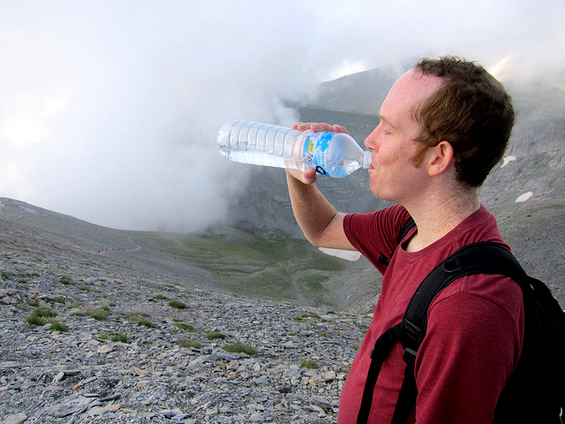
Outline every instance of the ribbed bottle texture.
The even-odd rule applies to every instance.
[[[283,168],[296,169],[303,171],[309,168],[315,168],[318,173],[336,177],[343,177],[362,167],[368,168],[371,162],[370,153],[361,149],[355,140],[346,134],[330,132],[297,131],[290,128],[267,124],[243,121],[231,121],[224,124],[219,131],[217,143],[221,155],[233,161],[243,163]]]

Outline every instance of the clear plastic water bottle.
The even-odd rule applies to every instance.
[[[296,169],[303,171],[309,168],[315,168],[318,173],[336,178],[345,177],[360,168],[369,168],[371,164],[371,152],[362,150],[356,141],[350,136],[344,133],[307,131],[301,132],[290,128],[267,124],[243,121],[231,121],[226,123],[220,128],[217,143],[221,155],[233,161],[243,163],[283,168]]]

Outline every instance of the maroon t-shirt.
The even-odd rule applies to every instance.
[[[441,423],[467,423],[471,424],[492,423],[496,403],[505,383],[515,368],[521,351],[524,331],[524,316],[522,292],[520,286],[506,277],[498,275],[476,275],[460,278],[442,291],[433,301],[429,308],[427,331],[416,358],[415,375],[418,393],[415,407],[408,422],[436,424]],[[417,252],[406,252],[404,245],[414,234],[416,229],[411,230],[400,245],[396,241],[402,227],[408,218],[408,212],[401,206],[394,207],[368,214],[353,214],[345,216],[344,227],[348,240],[384,274],[381,294],[377,303],[372,322],[348,375],[341,394],[338,424],[355,423],[360,405],[370,359],[370,353],[377,338],[389,328],[400,322],[408,303],[419,284],[436,265],[461,247],[474,242],[487,241],[504,244],[494,218],[483,206],[440,240]],[[369,423],[391,423],[405,368],[402,345],[397,342],[382,367],[374,393]],[[386,272],[378,260],[380,254],[387,254],[396,250]]]

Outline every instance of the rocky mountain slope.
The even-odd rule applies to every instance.
[[[133,256],[148,249],[138,245],[134,234],[99,227],[8,199],[0,199],[0,423],[164,423],[169,422],[200,423],[283,422],[312,423],[335,422],[340,391],[349,365],[369,323],[368,316],[348,314],[326,309],[297,306],[289,302],[276,302],[232,295],[197,288],[198,279],[207,278],[207,272],[187,265],[179,275],[174,275],[175,267],[161,258],[157,249],[133,261]]]

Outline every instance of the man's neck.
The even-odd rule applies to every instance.
[[[443,237],[468,217],[479,209],[480,205],[478,193],[478,189],[461,189],[453,191],[451,195],[444,193],[438,196],[430,196],[426,200],[410,205],[406,205],[407,210],[415,220],[418,230],[416,234],[410,241],[407,247],[407,251],[418,251],[432,244]]]

